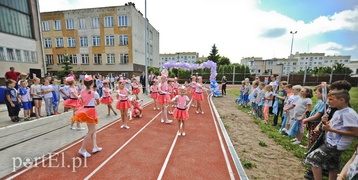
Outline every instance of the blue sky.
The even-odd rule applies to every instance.
[[[285,58],[289,57],[292,34],[288,33],[292,30],[299,32],[295,35],[293,52],[310,52],[325,53],[329,55],[352,55],[351,60],[358,60],[358,0],[219,0],[147,0],[147,13],[149,21],[160,33],[160,53],[193,52],[198,52],[200,56],[208,56],[214,42],[218,48],[220,55],[230,58],[231,62],[239,62],[242,57],[261,57],[265,59],[274,58]],[[54,1],[40,0],[40,8],[41,12],[71,9],[124,5],[129,0],[58,0]],[[144,13],[144,0],[132,0],[140,11]]]

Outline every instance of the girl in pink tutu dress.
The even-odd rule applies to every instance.
[[[142,117],[143,106],[142,108],[142,106],[143,100],[136,100],[133,98],[130,99],[131,107],[131,111],[133,112],[131,112],[133,117]]]
[[[158,92],[158,82],[155,78],[153,81],[154,82],[152,86],[150,88],[151,91],[150,98],[152,98],[154,102],[154,106],[153,110],[158,110],[160,109],[157,104]]]
[[[117,115],[117,114],[112,106],[113,98],[111,97],[112,91],[109,87],[109,80],[105,80],[101,83],[103,83],[103,90],[104,94],[100,101],[103,104],[107,105],[107,107],[108,111],[107,116],[110,116],[110,111],[112,110],[115,115]]]
[[[197,79],[196,87],[195,90],[195,94],[193,95],[193,99],[197,101],[197,107],[196,111],[197,115],[199,113],[204,114],[204,112],[202,110],[202,101],[204,98],[202,88],[203,90],[202,83],[202,78],[200,75]]]
[[[168,90],[167,76],[164,74],[162,74],[160,83],[158,85],[158,97],[157,99],[158,103],[162,108],[162,115],[161,120],[162,124],[164,122],[168,124],[173,122],[171,121],[173,120],[169,120],[167,116],[167,106],[170,100],[170,98]]]
[[[119,82],[119,88],[117,91],[117,97],[118,101],[116,105],[116,109],[120,110],[121,114],[121,119],[123,123],[120,127],[121,128],[127,129],[131,128],[127,125],[127,120],[126,115],[127,117],[127,112],[131,105],[129,101],[128,100],[128,96],[130,92],[129,91],[125,86],[127,82],[123,79],[120,79]]]
[[[185,86],[181,86],[179,89],[179,91],[180,95],[176,95],[171,101],[174,103],[177,102],[177,105],[175,109],[174,110],[174,118],[178,120],[178,136],[185,136],[185,121],[189,118],[189,114],[187,110],[187,103],[190,99],[189,98],[186,94],[186,90]]]
[[[195,108],[196,104],[197,104],[195,99],[194,98],[195,93],[196,89],[196,76],[192,76],[191,78],[190,87],[191,85],[190,95],[191,93],[192,106],[194,106]]]
[[[100,103],[99,98],[100,98],[97,92],[93,91],[93,87],[94,83],[92,77],[93,76],[89,76],[85,75],[84,84],[86,87],[86,89],[82,89],[80,93],[80,98],[82,99],[83,103],[84,106],[77,110],[74,117],[72,118],[72,122],[83,122],[87,123],[88,131],[84,138],[82,145],[78,152],[80,154],[84,157],[86,158],[92,156],[86,151],[86,146],[89,140],[92,138],[92,144],[93,146],[92,153],[96,153],[102,150],[102,148],[97,146],[96,135],[96,124],[98,124],[98,113],[95,107],[96,106]]]
[[[80,98],[79,100],[77,88],[75,81],[76,80],[72,77],[67,77],[66,80],[69,86],[68,93],[69,91],[69,98],[65,100],[63,104],[64,106],[65,107],[73,109],[73,115],[75,115],[76,110],[80,108],[82,106],[82,102]],[[80,123],[78,121],[76,128],[74,125],[74,121],[71,120],[71,129],[74,130],[84,130],[84,128],[80,127]]]
[[[139,99],[138,95],[140,92],[139,86],[137,78],[133,78],[132,89],[133,87],[132,94],[134,94],[136,96],[136,100],[140,100]]]
[[[174,92],[173,84],[174,80],[173,78],[169,78],[168,81],[168,90],[170,98],[171,99],[173,99],[175,97]],[[173,105],[170,101],[169,103],[168,108],[168,114],[171,114],[172,116],[173,112]]]
[[[175,77],[174,80],[173,84],[174,96],[179,95],[179,90],[178,92],[179,84],[177,81],[177,79],[179,78]]]

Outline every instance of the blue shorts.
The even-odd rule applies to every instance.
[[[30,101],[26,102],[21,103],[23,104],[23,108],[24,110],[28,110],[32,108],[32,102]]]

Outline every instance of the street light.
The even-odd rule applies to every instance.
[[[292,34],[291,48],[290,51],[290,61],[289,62],[293,61],[292,60],[292,53],[293,47],[294,35],[297,34],[297,31],[290,31],[290,34]],[[290,72],[288,72],[288,76],[287,81],[289,84],[289,78]]]

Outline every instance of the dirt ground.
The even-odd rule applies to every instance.
[[[257,166],[249,169],[245,168],[246,173],[250,179],[287,180],[303,179],[304,171],[305,170],[299,159],[282,148],[281,145],[276,144],[273,139],[270,139],[266,134],[262,133],[258,125],[254,123],[253,118],[237,109],[235,102],[236,97],[229,92],[226,96],[218,98],[213,98],[213,100],[222,120],[227,128],[226,128],[233,144],[240,159],[246,159],[251,162],[256,164]],[[267,146],[263,147],[258,144],[261,141],[265,142]]]

